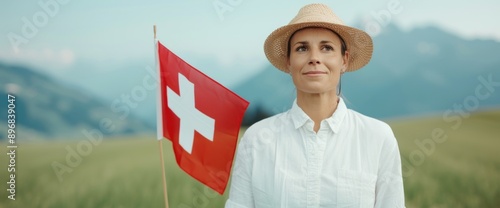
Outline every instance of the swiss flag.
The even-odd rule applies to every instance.
[[[162,136],[172,141],[177,163],[183,170],[196,179],[219,193],[223,194],[228,182],[237,143],[238,135],[243,116],[249,104],[248,102],[193,67],[178,57],[159,42],[157,44],[160,75],[162,123],[161,127],[163,131]]]

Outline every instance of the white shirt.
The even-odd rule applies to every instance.
[[[346,108],[344,101],[340,98],[337,109],[332,116],[322,121],[318,133],[313,131],[314,123],[295,102],[290,110],[258,122],[248,128],[238,145],[229,196],[225,208],[312,208],[357,207],[395,208],[404,207],[404,195],[400,155],[397,142],[390,127],[383,122],[363,115]]]

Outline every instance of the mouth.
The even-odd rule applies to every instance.
[[[323,71],[310,71],[302,73],[302,75],[311,76],[319,76],[327,74],[327,72]]]

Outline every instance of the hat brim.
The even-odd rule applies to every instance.
[[[359,69],[368,64],[371,58],[373,50],[373,43],[371,37],[364,31],[351,27],[343,25],[324,22],[306,22],[304,23],[291,24],[279,28],[272,32],[267,38],[264,44],[264,49],[266,56],[273,66],[285,72],[288,72],[287,59],[288,41],[293,33],[303,28],[314,27],[329,29],[337,33],[345,42],[349,56],[348,66],[345,72],[351,72]]]

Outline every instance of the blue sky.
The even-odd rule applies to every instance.
[[[311,3],[326,3],[348,24],[365,21],[359,28],[365,30],[368,23],[379,25],[382,31],[386,22],[395,23],[406,29],[427,25],[435,25],[465,38],[486,38],[500,41],[500,29],[494,21],[499,18],[498,10],[500,2],[491,0],[461,1],[444,0],[440,1],[420,0],[328,1],[313,1],[301,0],[295,1],[233,0],[177,1],[173,2],[153,0],[137,1],[110,1],[41,0],[37,1],[2,1],[0,8],[0,61],[28,63],[53,74],[59,74],[65,70],[71,70],[75,65],[83,63],[93,63],[96,69],[113,70],[130,62],[150,63],[153,59],[152,24],[158,25],[158,38],[173,51],[196,67],[225,84],[233,84],[258,70],[267,64],[262,46],[266,36],[275,29],[288,23],[303,5]],[[11,40],[14,36],[24,38],[16,53]],[[22,34],[26,24],[33,24],[37,31],[32,33]],[[385,13],[391,14],[390,20],[377,21],[377,14]],[[218,69],[203,69],[205,63],[211,62]],[[389,13],[391,8],[398,8],[395,13]],[[39,5],[50,5],[48,10]],[[224,10],[218,12],[215,5]]]

